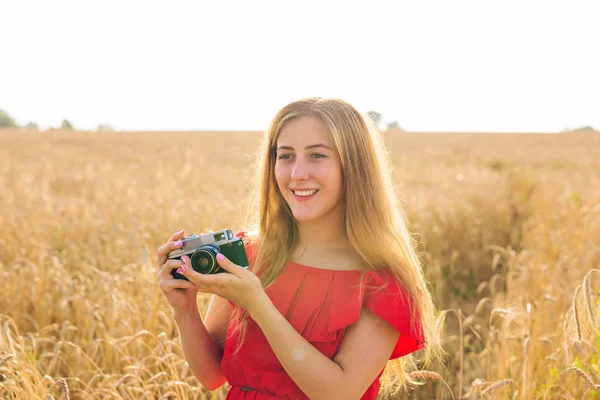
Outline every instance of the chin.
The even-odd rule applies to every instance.
[[[303,214],[293,214],[294,217],[297,222],[307,222],[315,220],[319,218],[319,216],[317,216],[308,214],[301,213]]]
[[[295,208],[290,206],[293,217],[298,221],[301,222],[314,220],[320,218],[326,214],[320,209],[316,209],[312,207],[299,207]]]
[[[292,207],[290,207],[293,216],[296,221],[300,223],[305,222],[309,222],[318,220],[331,215],[331,213],[336,211],[336,207],[326,208],[321,207],[309,208],[305,208],[299,207],[295,209]]]
[[[322,219],[330,214],[332,210],[292,210],[292,214],[297,222],[308,222],[317,220]]]

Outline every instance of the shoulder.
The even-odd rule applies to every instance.
[[[380,376],[388,361],[407,355],[424,347],[419,321],[412,316],[410,301],[406,291],[392,273],[387,271],[371,271],[363,274],[362,289],[358,291],[361,304],[360,314],[355,321],[349,326],[344,335],[339,350],[334,359],[346,373],[351,385],[363,392]],[[416,325],[418,329],[411,329],[411,325]]]
[[[399,301],[408,297],[408,292],[405,287],[390,270],[378,270],[376,271],[370,271],[364,274],[363,280],[365,300],[374,300],[382,297]]]
[[[373,384],[384,369],[388,361],[393,355],[400,334],[382,318],[365,308],[361,313],[358,321],[350,326],[345,333],[339,349],[333,359],[343,370],[348,380],[347,391],[364,393]]]
[[[420,316],[410,293],[391,271],[384,270],[370,272],[366,274],[364,281],[364,294],[362,304],[363,308],[383,319],[400,334],[399,338],[392,354],[391,358],[396,358],[424,347],[424,335]]]

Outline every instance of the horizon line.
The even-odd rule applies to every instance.
[[[45,129],[31,129],[24,127],[0,127],[0,132],[5,131],[41,132],[70,132],[93,133],[210,133],[264,133],[266,129],[261,130],[259,129],[171,129],[173,130],[164,129],[76,129],[49,128]],[[567,129],[556,131],[515,131],[517,130],[509,131],[461,130],[445,130],[441,131],[425,130],[408,130],[400,128],[380,129],[380,133],[387,133],[430,134],[527,134],[545,134],[578,133],[595,133],[600,134],[600,132],[592,127],[579,127],[581,128]]]

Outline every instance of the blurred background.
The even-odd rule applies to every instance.
[[[211,393],[202,387],[187,368],[169,307],[156,282],[155,251],[173,232],[242,227],[258,141],[279,107],[300,97],[342,97],[378,124],[390,152],[396,189],[413,230],[438,311],[438,328],[449,356],[441,363],[413,373],[422,383],[407,393],[381,394],[381,398],[441,399],[481,397],[523,399],[593,398],[600,389],[600,332],[598,328],[600,253],[600,52],[599,4],[595,1],[411,2],[275,2],[0,1],[0,211],[0,397],[14,399],[85,398],[162,399],[173,398],[224,399],[227,386]],[[203,314],[208,300],[201,294],[197,300]]]

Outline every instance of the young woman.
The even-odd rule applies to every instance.
[[[394,192],[386,153],[379,131],[351,105],[339,99],[308,98],[290,103],[278,112],[266,133],[258,165],[254,200],[251,210],[255,228],[242,234],[250,264],[249,270],[234,264],[222,255],[218,255],[219,265],[229,273],[202,275],[192,270],[189,258],[166,261],[168,253],[180,247],[184,232],[175,233],[157,252],[157,262],[162,266],[158,275],[160,286],[173,310],[173,317],[179,327],[183,351],[193,373],[206,388],[213,390],[228,382],[231,386],[226,399],[375,399],[380,389],[380,377],[384,386],[405,389],[409,380],[407,367],[414,367],[413,351],[424,349],[425,364],[443,354],[434,329],[434,308],[405,219]],[[204,320],[200,316],[196,302],[197,291],[213,294]],[[171,271],[175,269],[190,280],[173,279]]]

